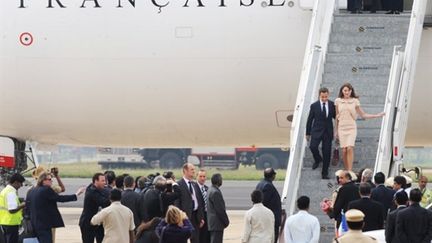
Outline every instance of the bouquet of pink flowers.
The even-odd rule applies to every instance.
[[[320,206],[322,211],[327,214],[333,210],[332,207],[332,200],[327,198],[325,198],[320,202]]]

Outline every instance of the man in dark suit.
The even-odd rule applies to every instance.
[[[124,179],[124,190],[122,191],[121,200],[121,204],[129,208],[132,212],[134,216],[134,221],[135,227],[138,227],[140,224],[144,219],[144,211],[143,200],[142,196],[134,191],[135,182],[133,177],[127,175]]]
[[[60,195],[51,188],[52,184],[52,179],[51,174],[45,172],[40,174],[38,178],[37,187],[34,188],[29,192],[27,201],[30,203],[30,217],[32,225],[39,242],[42,243],[53,243],[52,234],[52,228],[64,227],[64,223],[57,206],[57,202],[63,202],[76,201],[78,196],[84,192],[85,188],[80,188],[74,195]]]
[[[360,199],[360,196],[358,188],[352,180],[352,176],[349,171],[344,171],[342,176],[339,179],[340,184],[342,184],[342,186],[339,190],[334,204],[333,216],[337,222],[337,226],[338,228],[341,221],[341,211],[347,212],[348,208],[350,202],[355,200]]]
[[[360,184],[359,191],[362,199],[355,200],[350,202],[348,208],[351,209],[357,209],[363,212],[365,216],[364,221],[363,231],[369,231],[376,230],[384,228],[384,208],[381,203],[375,201],[370,199],[371,189],[370,185],[364,182]]]
[[[223,243],[223,231],[229,224],[229,220],[226,211],[225,203],[221,192],[219,188],[222,184],[222,177],[220,173],[215,173],[211,179],[212,185],[208,191],[208,229],[210,233],[210,243]]]
[[[402,192],[403,193],[396,193],[395,198],[395,202],[397,205],[397,209],[389,213],[387,217],[385,231],[385,239],[387,243],[402,243],[396,236],[396,222],[397,214],[402,210],[406,208],[408,203],[408,198],[407,194]]]
[[[209,243],[210,241],[210,234],[208,230],[207,210],[208,208],[208,192],[209,188],[206,184],[205,186],[206,178],[206,172],[204,169],[200,169],[197,176],[197,182],[201,192],[203,198],[204,212],[204,219],[205,223],[201,229],[200,230],[200,243]]]
[[[376,188],[372,189],[371,195],[371,199],[381,203],[383,206],[385,211],[384,212],[384,216],[386,219],[388,211],[391,207],[393,204],[393,200],[395,192],[395,191],[389,188],[384,185],[385,180],[385,176],[383,172],[379,172],[375,174],[374,179],[376,186]]]
[[[185,163],[182,168],[183,173],[183,177],[178,183],[181,193],[180,199],[176,201],[176,206],[186,213],[191,222],[195,229],[192,233],[191,239],[191,243],[199,243],[199,230],[204,224],[203,202],[202,195],[199,190],[197,183],[193,181],[195,174],[195,169],[194,165],[190,163]]]
[[[91,218],[99,212],[99,208],[104,208],[110,205],[109,194],[109,190],[105,190],[105,176],[101,173],[95,173],[92,179],[92,183],[87,187],[84,198],[83,209],[82,213],[79,220],[79,226],[80,226],[82,242],[85,243],[93,243],[95,238],[97,243],[101,243],[104,237],[103,226],[94,226],[90,224]]]
[[[381,0],[363,0],[363,7],[365,11],[369,10],[371,14],[372,13],[376,13],[376,11],[382,9],[381,2]]]
[[[396,221],[396,236],[400,242],[409,243],[427,242],[431,242],[432,238],[432,212],[421,207],[419,203],[422,197],[421,191],[418,189],[414,189],[410,191],[410,196],[409,196],[411,204],[408,208],[402,210],[397,214]]]
[[[348,11],[350,11],[352,13],[363,13],[361,12],[362,4],[362,0],[347,0],[348,2]]]
[[[314,163],[311,169],[316,169],[321,161],[323,162],[322,173],[322,179],[329,179],[328,174],[328,169],[330,162],[331,155],[332,141],[334,136],[333,131],[333,120],[336,114],[335,109],[334,103],[328,99],[329,95],[328,89],[323,87],[319,91],[319,100],[311,105],[307,121],[306,132],[306,137],[309,142],[310,140],[310,149],[313,155],[314,159]],[[320,154],[318,149],[320,142],[322,145],[322,157]]]
[[[385,14],[401,14],[399,13],[403,12],[404,2],[403,0],[382,0],[383,2],[383,6],[385,6],[385,10],[389,10],[390,11]]]
[[[256,189],[262,191],[263,195],[263,205],[272,211],[274,215],[275,219],[275,243],[277,242],[279,234],[279,230],[281,223],[282,212],[281,201],[280,195],[275,187],[272,182],[275,179],[276,173],[273,168],[266,168],[264,171],[264,179],[257,184]]]

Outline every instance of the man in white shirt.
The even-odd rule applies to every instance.
[[[274,233],[275,235],[274,225],[275,221],[273,212],[262,204],[263,199],[263,195],[261,190],[254,190],[251,195],[251,199],[253,203],[253,207],[245,213],[244,227],[244,231],[241,240],[242,243],[273,243],[275,238]]]
[[[306,196],[301,196],[297,201],[297,205],[299,212],[287,218],[286,223],[284,229],[284,235],[285,243],[319,243],[320,225],[318,219],[314,216],[308,213],[309,205],[311,200]]]
[[[91,222],[92,225],[98,225],[103,224],[105,232],[105,235],[103,239],[103,243],[112,243],[127,242],[126,239],[129,239],[130,243],[134,243],[134,228],[135,230],[134,217],[132,211],[128,208],[120,203],[122,194],[120,190],[114,188],[110,193],[111,205],[103,209],[98,213],[92,217]]]

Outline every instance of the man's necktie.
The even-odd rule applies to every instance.
[[[204,186],[202,186],[201,189],[204,201],[205,211],[207,211],[207,202],[208,204],[207,199],[208,201],[207,197],[207,193]]]
[[[192,182],[190,181],[188,182],[189,186],[189,190],[191,194],[192,200],[192,211],[194,211],[195,207],[195,202],[193,198],[193,193]]]
[[[326,104],[327,103],[323,103],[322,110],[324,117],[327,117]]]

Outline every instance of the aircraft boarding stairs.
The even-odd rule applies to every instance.
[[[330,99],[334,101],[338,95],[340,86],[346,82],[350,82],[360,97],[361,106],[365,112],[374,114],[383,111],[392,60],[393,46],[398,45],[405,46],[410,16],[406,15],[368,15],[336,14],[334,18],[328,49],[326,61],[324,65],[324,73],[321,86],[330,89]],[[310,150],[306,149],[299,185],[298,195],[308,195],[311,199],[310,213],[319,216],[322,230],[329,239],[321,242],[328,242],[334,234],[334,225],[327,215],[321,212],[319,204],[323,198],[330,198],[336,184],[334,174],[336,170],[343,169],[342,152],[340,148],[340,163],[336,166],[329,165],[329,176],[332,180],[320,180],[322,164],[315,170],[310,169],[314,161]],[[355,159],[352,170],[356,172],[363,168],[374,169],[382,119],[361,120],[357,119],[357,136],[355,150]]]
[[[337,4],[318,0],[315,6],[307,47],[311,52],[306,51],[305,59],[293,122],[291,130],[291,152],[284,189],[282,195],[288,215],[296,212],[295,200],[302,195],[310,196],[311,202],[309,212],[318,217],[321,227],[320,242],[331,242],[335,231],[334,221],[321,211],[320,204],[323,198],[330,198],[336,186],[335,171],[343,169],[342,152],[339,148],[340,161],[336,167],[330,164],[329,171],[330,180],[321,180],[321,174],[322,162],[316,170],[312,170],[313,158],[305,139],[305,126],[310,104],[317,100],[319,87],[327,87],[330,92],[330,100],[335,100],[343,83],[347,82],[351,83],[360,99],[361,106],[365,112],[373,114],[386,111],[386,118],[363,120],[357,119],[357,136],[353,171],[356,172],[363,168],[369,168],[375,171],[382,171],[388,176],[393,165],[391,161],[392,149],[391,143],[395,120],[406,120],[407,113],[401,114],[406,118],[400,118],[395,115],[395,108],[400,101],[398,97],[411,94],[401,92],[402,86],[398,83],[403,77],[402,61],[397,59],[398,55],[403,55],[405,47],[419,45],[419,40],[413,42],[409,35],[409,30],[414,29],[411,25],[418,25],[410,12],[399,15],[371,14],[358,14],[340,13],[337,9]],[[407,54],[415,57],[409,64],[415,65],[417,54],[414,49]],[[403,141],[406,125],[404,124],[401,140]],[[425,4],[424,0],[415,0],[419,3]],[[380,160],[388,160],[384,163],[376,162]],[[321,32],[320,36],[314,32]],[[321,34],[327,30],[328,34]],[[422,31],[417,29],[417,34]]]

